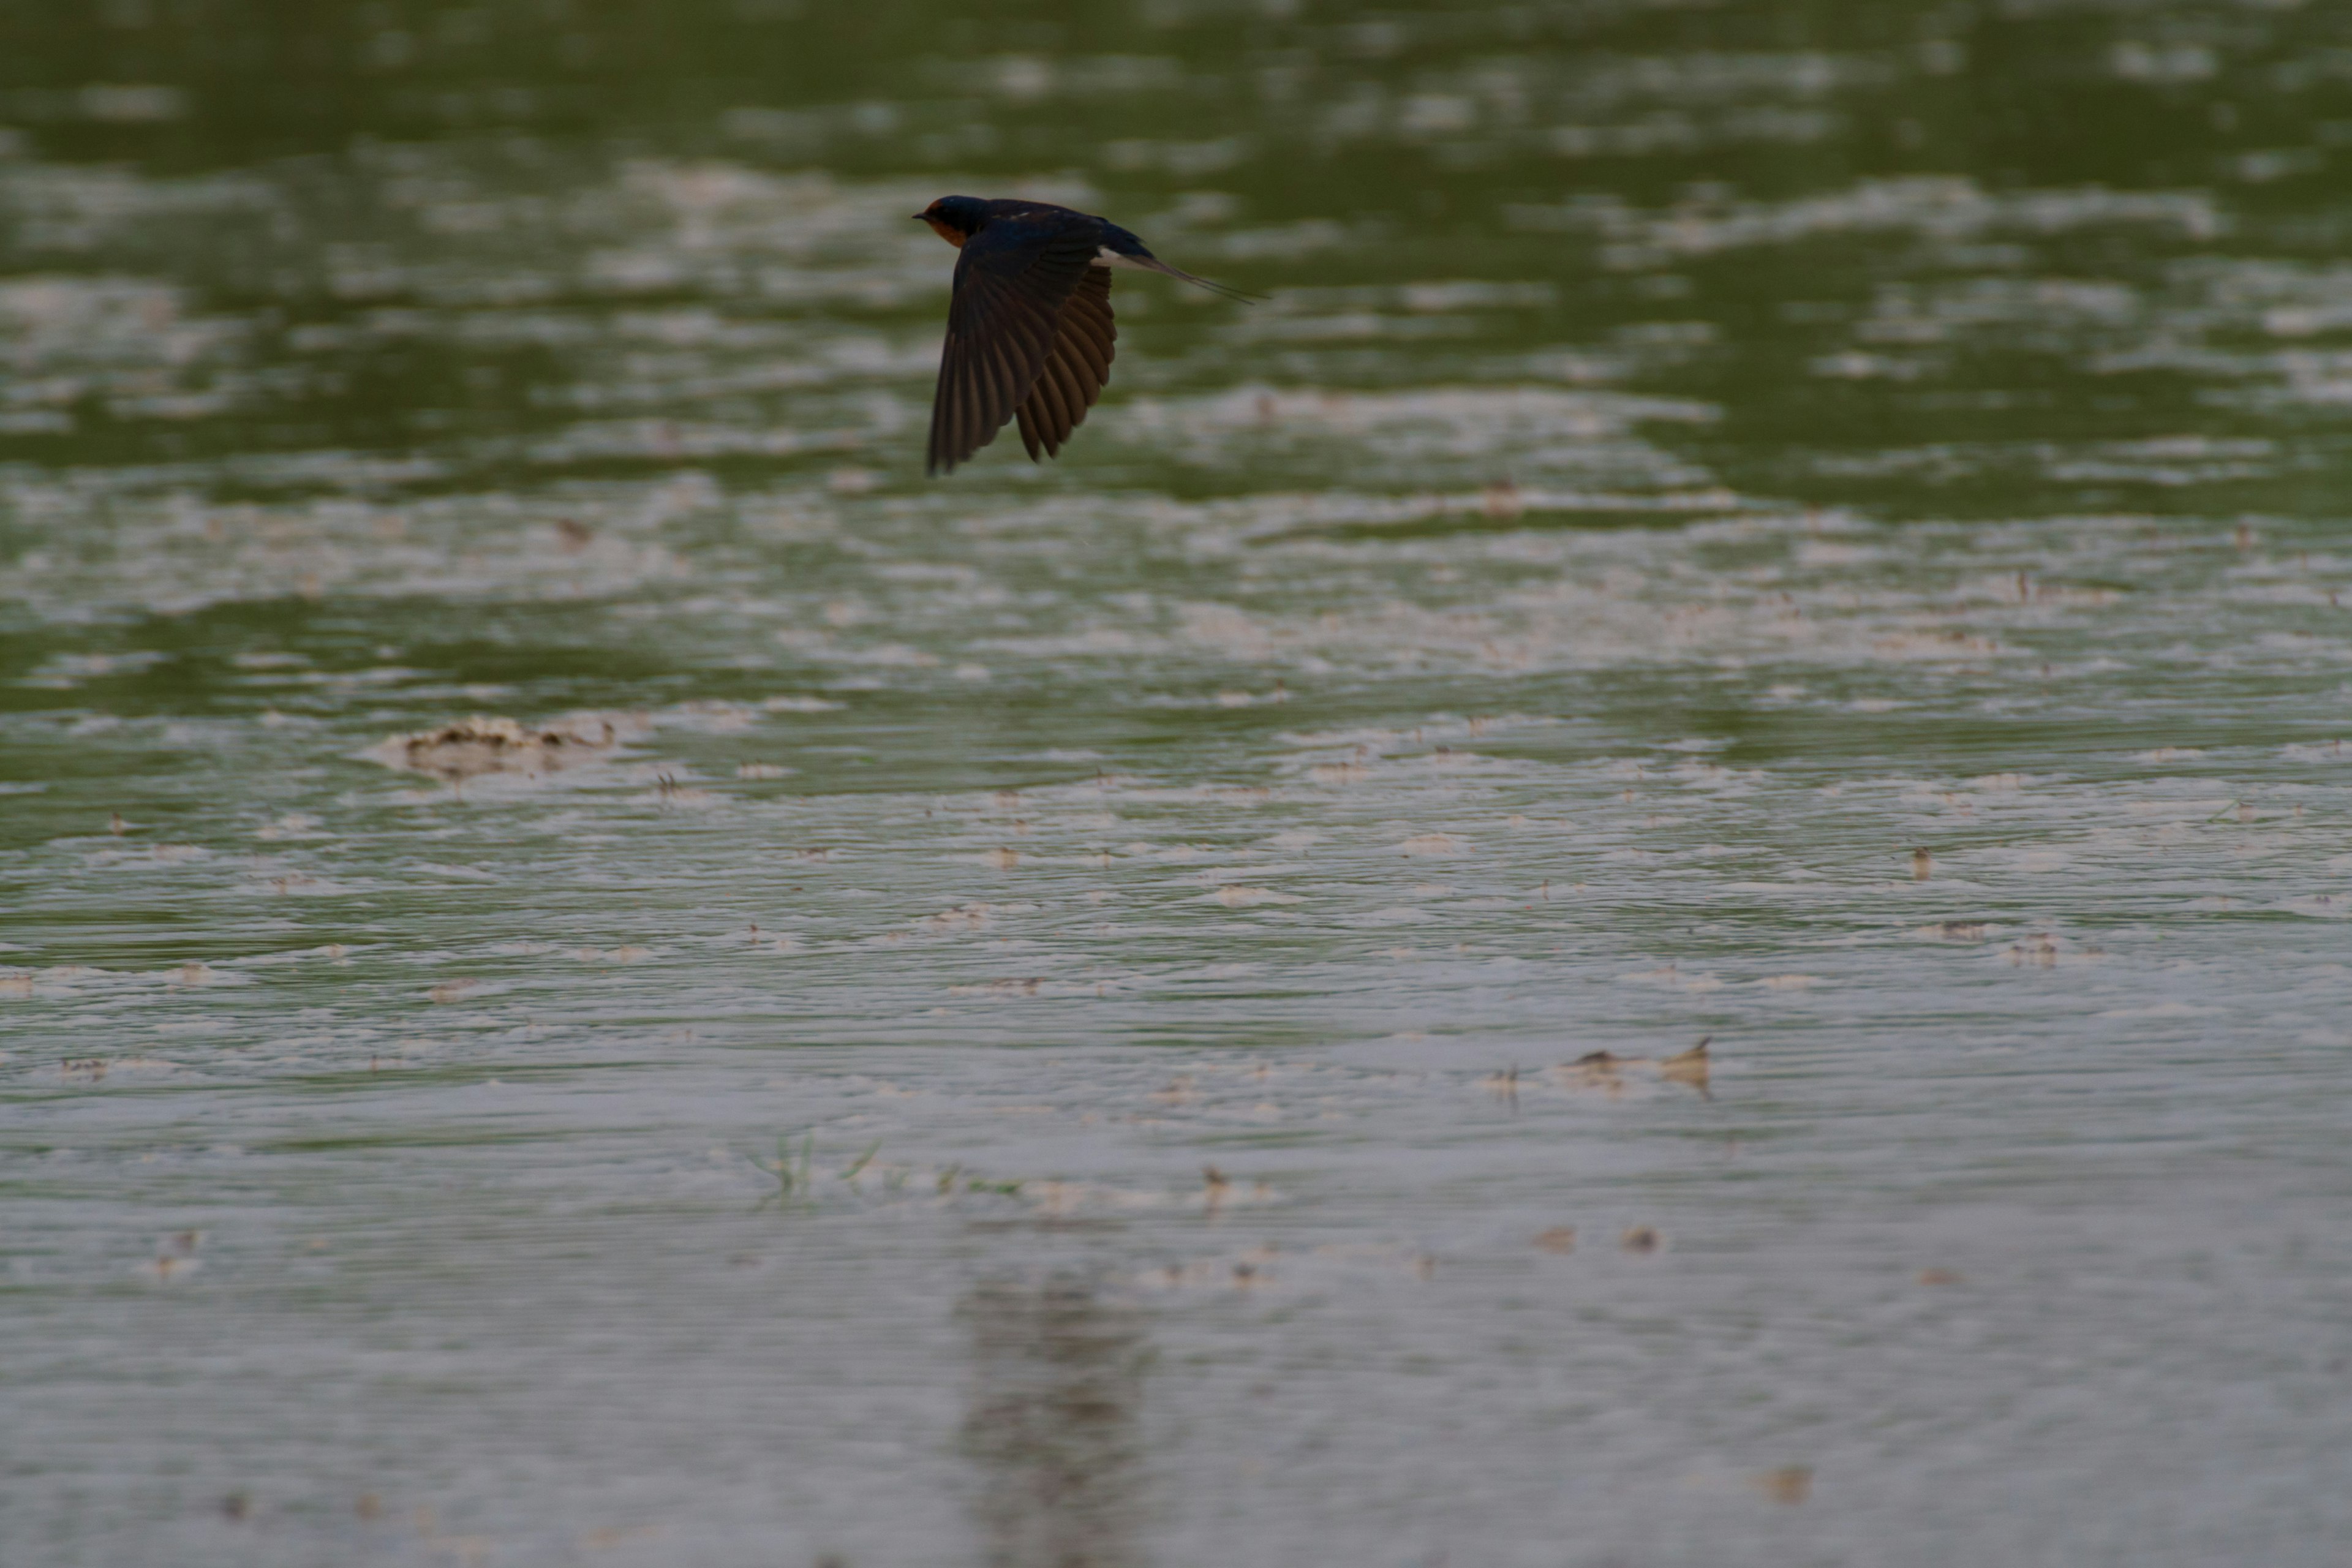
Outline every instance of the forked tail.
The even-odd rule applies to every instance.
[[[1264,302],[1268,297],[1246,292],[1188,272],[1167,264],[1155,257],[1133,256],[1122,258],[1128,262],[1202,288],[1218,295],[1244,303]]]

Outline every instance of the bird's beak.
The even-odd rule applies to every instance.
[[[928,215],[919,213],[911,216],[914,221],[926,221]]]

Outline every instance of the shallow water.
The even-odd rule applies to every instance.
[[[2352,26],[2326,5],[1220,7],[822,16],[784,4],[365,8],[309,21],[123,2],[0,34],[0,1496],[12,1563],[2065,1564],[2335,1563],[2348,1531],[2344,1089],[2352,990],[2351,268]],[[947,482],[919,473],[950,256],[906,214],[948,190],[1045,195],[1113,215],[1179,264],[1272,296],[1249,309],[1122,276],[1113,387],[1057,466],[1033,468],[1009,437]],[[493,773],[399,742],[478,713],[520,721]]]

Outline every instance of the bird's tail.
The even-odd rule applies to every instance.
[[[1130,256],[1124,260],[1202,288],[1218,295],[1244,303],[1264,302],[1269,297],[1249,293],[1180,269],[1150,256]]]

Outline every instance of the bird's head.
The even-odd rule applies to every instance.
[[[986,220],[986,204],[980,198],[950,195],[935,200],[922,212],[912,216],[917,219],[927,222],[940,237],[959,248]]]

